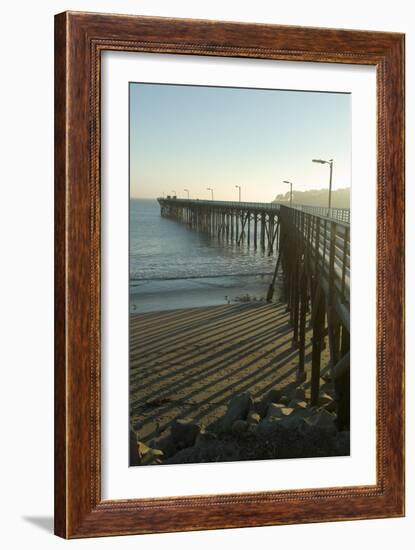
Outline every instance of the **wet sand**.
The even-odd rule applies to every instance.
[[[147,313],[153,311],[163,311],[199,307],[207,307],[238,303],[248,295],[252,299],[265,301],[272,274],[262,274],[250,275],[243,274],[212,277],[201,277],[182,279],[169,279],[134,282],[130,287],[130,312],[135,313]],[[279,299],[283,281],[278,277],[274,297]]]
[[[168,434],[171,420],[186,417],[208,426],[223,415],[232,395],[248,391],[255,398],[260,398],[272,388],[279,389],[295,380],[298,361],[298,351],[292,344],[292,330],[285,304],[245,303],[247,304],[229,305],[137,314],[131,314],[130,351],[130,404],[131,424],[137,431],[138,439],[150,445]],[[309,385],[311,360],[311,331],[307,326],[306,369],[307,378],[306,389]]]

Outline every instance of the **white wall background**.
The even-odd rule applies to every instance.
[[[2,376],[0,391],[1,446],[0,461],[0,538],[2,547],[9,550],[26,547],[47,549],[61,547],[66,543],[52,535],[53,455],[53,161],[53,14],[66,9],[229,20],[406,32],[407,36],[407,98],[415,98],[415,21],[412,12],[413,1],[405,0],[366,2],[356,0],[340,3],[332,0],[248,1],[203,0],[198,2],[182,0],[129,1],[125,0],[44,0],[40,2],[10,1],[3,3],[0,20],[1,59],[0,112],[0,177],[1,187],[0,210],[0,361]],[[398,546],[409,549],[411,536],[415,534],[415,455],[414,451],[415,387],[414,363],[415,297],[414,285],[407,284],[407,517],[402,519],[365,521],[149,536],[86,540],[69,543],[81,547],[113,547],[132,548],[144,543],[148,549],[171,548],[250,548],[254,546],[319,549],[335,545],[336,550],[370,544],[380,550]],[[413,103],[407,100],[407,282],[415,281],[415,245],[410,236],[415,233],[415,216],[411,213],[415,199],[414,181],[415,119]]]

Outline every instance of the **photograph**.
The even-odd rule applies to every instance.
[[[246,88],[129,82],[129,466],[139,466],[342,456],[350,456],[350,288],[351,94],[343,92]]]
[[[308,523],[315,530],[318,522],[356,530],[358,540],[366,519],[402,518],[405,514],[405,48],[405,32],[391,20],[383,30],[379,13],[357,10],[350,29],[341,19],[345,13],[312,6],[308,20],[296,9],[285,22],[280,9],[264,22],[252,12],[239,19],[237,9],[229,21],[193,12],[146,14],[62,11],[54,16],[54,110],[54,130],[53,170],[54,240],[54,366],[53,382],[54,486],[54,534],[65,539],[159,534],[189,537],[189,531],[241,530],[250,527],[291,526],[309,547]],[[10,227],[20,227],[22,216],[10,209]],[[395,520],[381,531],[393,538]],[[34,197],[43,189],[28,179]],[[16,202],[33,210],[33,200],[21,201]],[[321,17],[335,14],[331,27]],[[38,246],[31,248],[38,266]],[[349,545],[350,536],[335,536]],[[28,248],[12,246],[14,254]],[[37,222],[46,219],[35,209]]]

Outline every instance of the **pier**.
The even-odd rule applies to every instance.
[[[281,272],[283,277],[286,306],[292,329],[292,345],[298,352],[297,381],[305,380],[306,332],[311,328],[311,354],[310,405],[318,405],[320,397],[322,351],[329,347],[330,376],[335,388],[338,421],[341,428],[349,425],[350,320],[350,211],[346,209],[299,206],[290,207],[279,203],[257,203],[169,198],[158,198],[161,215],[187,225],[191,229],[204,232],[221,241],[260,250],[269,255],[275,255],[276,259],[274,274],[269,286],[267,301],[272,301],[277,276]]]

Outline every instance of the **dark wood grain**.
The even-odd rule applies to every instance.
[[[402,516],[404,511],[404,137],[404,38],[401,34],[156,18],[67,12],[56,16],[55,23],[55,401],[55,533],[65,538],[311,522]],[[100,458],[100,199],[100,52],[108,49],[120,50],[374,65],[377,69],[378,153],[377,216],[377,482],[374,486],[242,494],[235,495],[101,501]]]

